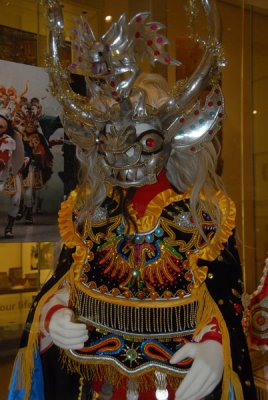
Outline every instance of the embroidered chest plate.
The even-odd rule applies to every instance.
[[[90,222],[79,228],[76,225],[76,231],[88,250],[88,254],[80,272],[80,281],[83,289],[93,289],[103,294],[130,299],[159,299],[186,298],[190,296],[195,282],[194,275],[189,265],[189,254],[198,251],[207,245],[193,222],[189,208],[188,199],[172,203],[165,207],[153,226],[147,230],[131,234],[125,233],[123,218],[116,208],[117,204],[108,198],[101,208],[97,209]],[[216,229],[208,214],[201,209],[198,211],[202,222],[202,227],[208,240],[212,238]],[[108,218],[108,204],[110,208],[110,214]]]

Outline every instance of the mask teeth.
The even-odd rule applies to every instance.
[[[92,66],[91,71],[93,75],[99,75],[101,76],[107,74],[109,72],[107,66],[106,62],[102,61],[99,61],[92,64]]]
[[[132,182],[137,180],[137,169],[133,170],[128,170],[127,173],[127,181],[131,181]]]

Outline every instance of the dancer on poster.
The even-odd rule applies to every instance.
[[[1,176],[0,191],[10,196],[8,211],[8,221],[4,231],[4,237],[9,239],[14,237],[13,231],[13,227],[19,208],[22,188],[21,185],[21,181],[19,171],[23,163],[23,145],[20,136],[14,131],[12,121],[16,109],[17,95],[15,90],[13,87],[7,88],[1,85],[0,92],[0,166]]]
[[[49,145],[45,137],[41,131],[39,123],[42,113],[42,108],[38,98],[33,98],[29,101],[27,98],[23,97],[18,105],[14,119],[14,124],[15,128],[21,135],[24,147],[24,165],[21,171],[23,179],[23,185],[24,189],[23,194],[23,198],[21,201],[21,210],[18,218],[20,218],[24,215],[26,224],[33,224],[33,202],[36,191],[42,188],[52,175],[53,156],[49,148]]]

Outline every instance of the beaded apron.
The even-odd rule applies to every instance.
[[[116,201],[108,197],[95,212],[90,221],[82,225],[78,224],[78,214],[73,212],[72,217],[75,236],[80,242],[73,267],[75,271],[75,299],[73,307],[79,320],[89,324],[91,333],[89,339],[82,350],[71,350],[66,352],[68,357],[86,364],[101,364],[110,365],[129,377],[143,374],[155,369],[174,375],[184,375],[191,365],[191,359],[187,359],[174,366],[169,363],[169,359],[179,348],[192,339],[192,335],[195,329],[197,302],[194,289],[197,285],[196,276],[191,266],[190,259],[191,255],[207,247],[206,243],[193,222],[189,209],[189,198],[181,198],[172,202],[172,190],[166,190],[165,195],[168,200],[163,208],[160,202],[160,211],[157,216],[148,216],[146,224],[152,229],[141,230],[140,225],[138,233],[125,234],[125,226]],[[198,213],[202,222],[202,227],[208,239],[212,240],[216,230],[210,217],[200,206]],[[203,282],[206,276],[204,272]]]

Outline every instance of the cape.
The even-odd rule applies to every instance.
[[[15,366],[10,393],[15,389],[25,393],[25,399],[32,399],[38,355],[38,322],[41,309],[49,297],[55,293],[63,280],[68,279],[71,285],[71,305],[80,319],[96,328],[82,351],[65,351],[61,353],[61,359],[67,371],[84,378],[88,382],[105,374],[111,382],[120,384],[120,377],[133,376],[144,384],[151,385],[150,371],[159,370],[168,374],[169,384],[175,386],[190,366],[189,359],[182,365],[172,368],[168,362],[174,352],[186,341],[196,336],[210,321],[212,316],[216,316],[222,335],[224,358],[224,373],[222,383],[222,400],[232,398],[254,400],[256,396],[245,337],[241,326],[242,310],[241,298],[243,281],[240,263],[234,239],[235,217],[235,205],[221,191],[216,194],[222,217],[221,226],[218,230],[208,211],[199,206],[198,214],[202,222],[203,236],[194,224],[190,210],[190,191],[183,194],[177,193],[170,185],[145,201],[144,210],[135,207],[135,196],[129,210],[129,214],[134,222],[126,233],[125,219],[117,197],[110,193],[101,206],[83,224],[79,223],[79,210],[75,208],[77,192],[73,192],[62,205],[59,215],[59,226],[64,245],[57,270],[38,295],[29,314]],[[50,367],[43,363],[43,370]]]

